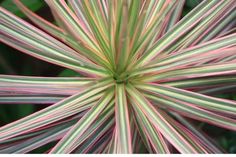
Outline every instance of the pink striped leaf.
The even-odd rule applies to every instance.
[[[8,154],[12,153],[17,154],[15,153],[20,154],[27,153],[46,144],[57,140],[63,137],[67,131],[68,131],[71,126],[71,123],[69,128],[67,123],[66,125],[61,125],[58,127],[52,129],[46,132],[31,138],[24,140],[24,142],[18,143],[17,144],[7,148],[1,150],[0,148],[0,153],[4,153]]]
[[[153,149],[153,153],[159,153],[163,154],[170,153],[168,147],[159,130],[156,129],[151,123],[140,109],[140,107],[139,109],[135,103],[133,104],[132,105],[136,115],[137,122],[140,127],[140,129],[138,130],[145,132],[141,134],[143,139],[148,143],[150,143],[151,147],[150,149],[149,147],[149,152],[152,152],[152,148]],[[149,144],[148,145],[150,148]]]
[[[154,82],[162,82],[163,80],[167,81],[171,81],[185,79],[189,79],[205,77],[219,76],[226,75],[234,75],[236,72],[236,61],[232,61],[232,62],[214,64],[196,66],[192,66],[190,67],[184,68],[177,70],[170,71],[158,74],[159,75],[152,75],[145,78],[146,77],[143,77],[145,81]]]
[[[226,115],[223,116],[219,114],[213,112],[210,110],[209,112],[208,110],[197,107],[196,106],[198,105],[191,104],[173,99],[169,97],[161,96],[163,95],[158,95],[160,98],[153,96],[148,95],[147,97],[148,97],[153,100],[157,103],[165,105],[164,106],[164,108],[168,108],[169,110],[173,110],[179,113],[184,116],[199,120],[204,121],[211,124],[219,126],[225,128],[235,130],[235,124],[236,120],[231,118],[227,118]]]
[[[191,133],[195,135],[199,140],[204,147],[209,151],[213,153],[217,153],[219,154],[223,152],[222,148],[221,150],[217,145],[216,146],[214,141],[213,143],[213,139],[212,139],[204,133],[198,128],[190,122],[184,117],[176,113],[171,112],[173,113],[172,114],[180,123],[181,121],[181,124],[191,131]]]
[[[170,97],[170,100],[165,100],[165,98],[161,100],[167,102],[172,102],[172,105],[177,105],[177,104],[182,102],[186,102],[187,103],[180,105],[180,104],[177,106],[181,107],[186,106],[192,107],[196,106],[195,107],[199,108],[199,112],[196,112],[196,114],[200,114],[200,108],[212,111],[216,111],[222,113],[227,113],[232,115],[236,115],[236,102],[228,100],[217,98],[212,97],[200,94],[185,90],[158,84],[148,84],[144,85],[136,85],[136,87],[151,93],[158,94],[165,96]],[[234,129],[236,128],[235,122],[231,118],[231,120],[226,118],[225,121],[228,125],[230,124],[229,128]],[[174,100],[172,99],[176,99],[176,101]],[[210,112],[207,114],[211,114]],[[217,118],[213,118],[216,119],[217,121]],[[193,109],[190,110],[193,111]],[[204,110],[201,111],[204,112]],[[213,113],[212,116],[214,115]]]
[[[94,95],[95,95],[110,86],[107,82],[103,82],[81,93],[72,96],[47,108],[46,108],[31,115],[14,122],[10,124],[4,126],[0,128],[0,141],[28,132],[49,124],[62,119],[73,115],[82,111],[89,108],[89,104],[97,99],[96,97],[90,97]],[[88,104],[87,106],[85,105]]]
[[[95,120],[99,115],[102,111],[108,104],[114,95],[114,93],[110,91],[108,91],[98,102],[98,103],[91,108],[78,122],[78,123],[73,126],[70,130],[56,145],[50,152],[51,153],[69,153],[73,151],[76,147],[77,145],[77,141]]]
[[[153,105],[138,91],[132,86],[131,85],[127,85],[127,90],[129,94],[132,98],[134,103],[140,108],[150,122],[153,124],[155,128],[159,130],[164,137],[179,151],[182,153],[197,153],[197,152],[194,147],[193,147],[174,129],[165,119],[158,111],[159,110],[155,109]]]
[[[78,153],[86,153],[91,150],[96,143],[97,141],[98,143],[99,139],[113,127],[114,123],[115,122],[113,117],[114,115],[114,103],[112,100],[109,105],[104,110],[98,118],[84,133],[78,140],[75,145],[78,145],[78,147],[75,152]]]
[[[232,34],[232,35],[207,42],[198,46],[189,48],[178,53],[170,55],[164,58],[159,59],[158,62],[154,62],[154,64],[147,67],[147,69],[139,69],[141,74],[150,73],[159,73],[163,71],[165,72],[166,71],[185,67],[185,66],[189,66],[194,65],[194,62],[198,63],[202,60],[206,60],[205,62],[213,60],[221,57],[222,55],[221,59],[225,59],[223,57],[234,56],[236,38],[235,40],[235,34]],[[219,51],[224,51],[227,53],[219,53]],[[138,75],[140,73],[139,72],[134,72],[133,75],[137,73]]]
[[[199,138],[196,136],[190,131],[182,125],[176,121],[171,117],[169,115],[162,111],[159,111],[165,118],[168,122],[172,124],[173,126],[182,136],[183,137],[196,149],[199,154],[202,153],[212,153],[212,151],[211,150],[207,150],[204,145],[203,146]]]
[[[74,41],[76,41],[80,44],[77,45],[77,49],[81,52],[85,51],[87,53],[83,53],[83,55],[89,56],[89,58],[93,60],[98,64],[104,66],[109,69],[111,68],[106,59],[99,48],[98,44],[92,34],[91,34],[85,29],[83,29],[84,25],[83,26],[83,21],[80,21],[68,6],[64,0],[58,1],[50,1],[46,0],[47,3],[51,8],[54,14],[57,15],[59,21],[62,22],[64,27],[71,36],[74,37]],[[76,32],[76,33],[73,32],[77,31]]]
[[[186,16],[166,34],[147,51],[138,62],[138,65],[142,65],[147,63],[154,58],[164,50],[172,44],[177,40],[182,37],[183,33],[184,34],[188,31],[206,16],[208,16],[214,11],[214,7],[225,5],[233,3],[232,1],[222,2],[224,1],[204,1],[195,8]]]
[[[55,78],[53,77],[34,77],[18,76],[0,75],[0,86],[1,92],[10,92],[14,91],[13,95],[18,94],[24,93],[31,94],[46,94],[71,95],[79,92],[80,90],[86,88],[89,83],[91,84],[94,79],[90,78],[60,77]]]
[[[120,145],[120,149],[121,153],[132,153],[132,145],[131,132],[129,116],[129,111],[127,102],[127,98],[125,90],[124,84],[117,84],[116,87],[116,104],[115,108],[116,124],[118,136],[118,145]]]
[[[206,88],[206,89],[212,86],[220,86],[231,85],[235,84],[236,80],[236,76],[232,75],[227,75],[223,76],[219,76],[203,78],[187,79],[180,80],[174,81],[165,82],[161,83],[163,84],[174,87],[179,88],[190,88],[199,87]]]
[[[66,96],[47,95],[31,95],[27,94],[23,95],[15,95],[7,93],[3,94],[0,94],[0,104],[51,104],[56,103],[64,99]]]

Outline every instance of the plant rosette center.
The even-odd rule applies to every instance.
[[[128,83],[129,79],[129,75],[127,74],[114,74],[113,78],[117,84],[119,84],[124,83],[124,84]]]

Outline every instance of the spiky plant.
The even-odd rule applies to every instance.
[[[235,30],[236,0],[205,0],[196,7],[188,14],[181,19],[184,0],[67,0],[45,0],[51,10],[58,25],[51,24],[28,9],[19,1],[14,1],[35,25],[33,25],[17,17],[4,9],[0,7],[0,41],[25,53],[45,61],[71,69],[83,75],[83,77],[33,77],[0,75],[0,103],[32,103],[37,104],[52,103],[52,105],[21,119],[6,125],[0,128],[0,153],[26,153],[53,141],[58,142],[47,152],[52,153],[138,153],[142,151],[152,153],[170,153],[174,150],[183,153],[218,153],[222,152],[215,145],[190,122],[188,118],[205,122],[228,129],[236,131],[236,102],[213,97],[212,94],[236,88],[236,35]]]

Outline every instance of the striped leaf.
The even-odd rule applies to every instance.
[[[70,130],[50,152],[51,153],[69,153],[75,149],[76,148],[75,143],[77,143],[77,141],[89,127],[95,120],[102,111],[107,105],[110,101],[114,95],[114,93],[110,91],[108,91],[98,102],[98,103],[91,108],[73,127]]]
[[[127,102],[127,98],[125,90],[124,84],[117,84],[116,87],[116,105],[115,109],[116,113],[116,124],[118,137],[118,141],[120,146],[120,153],[132,153],[131,131],[129,119],[129,111]]]
[[[151,103],[141,95],[142,94],[135,89],[135,88],[130,85],[127,88],[127,90],[129,94],[135,101],[135,103],[142,111],[147,117],[150,122],[154,125],[154,127],[158,128],[163,136],[173,145],[174,145],[176,149],[180,151],[182,153],[195,153],[197,152],[194,147],[193,147],[175,130],[165,119],[158,111],[159,110],[155,109]]]

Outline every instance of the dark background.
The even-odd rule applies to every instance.
[[[73,76],[77,75],[72,71],[66,70],[63,68],[34,58],[30,56],[20,52],[4,44],[0,43],[0,74],[22,75],[37,76]],[[227,152],[232,153],[236,153],[236,132],[231,131],[216,127],[205,123],[199,122],[195,122],[197,126],[201,129],[215,141],[217,145],[221,146]],[[21,104],[0,104],[0,126],[2,126],[13,121],[30,114],[47,106],[47,105]],[[46,5],[43,0],[22,0],[29,8],[50,21],[54,22],[53,21],[52,17]],[[0,6],[4,7],[8,10],[23,18],[28,21],[28,20],[18,9],[12,2],[12,0],[0,0]],[[182,16],[186,15],[193,8],[202,0],[187,0],[184,9]],[[225,93],[216,96],[221,97],[228,99],[232,99],[236,100],[236,93]]]

